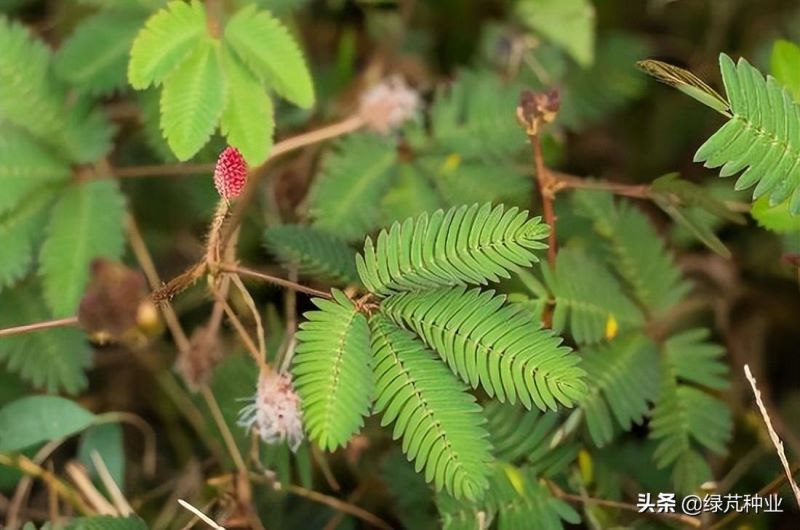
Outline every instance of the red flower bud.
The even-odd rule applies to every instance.
[[[247,180],[247,164],[240,152],[234,147],[227,147],[220,155],[217,162],[214,173],[214,180],[215,186],[219,194],[223,199],[230,200],[238,197],[244,188]]]

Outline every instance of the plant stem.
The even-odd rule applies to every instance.
[[[272,149],[265,163],[252,170],[260,171],[267,163],[280,156],[289,152],[355,131],[363,126],[363,120],[356,114],[341,121],[288,138],[275,144]],[[198,175],[213,173],[216,163],[177,163],[175,164],[147,165],[112,168],[111,173],[115,178],[141,178],[167,176]]]
[[[549,225],[550,229],[548,237],[548,261],[552,268],[555,266],[557,251],[556,221],[553,204],[556,190],[556,182],[553,176],[547,169],[544,163],[539,136],[538,134],[531,134],[529,138],[533,151],[537,182],[543,205],[544,220]]]
[[[295,282],[236,265],[224,264],[219,268],[223,271],[259,279],[289,289],[291,289],[311,295],[331,299],[330,293],[305,286]]]
[[[622,502],[600,499],[569,494],[559,489],[555,489],[553,493],[558,498],[571,502],[579,504],[592,504],[609,508],[635,512],[640,513],[639,509],[634,505]],[[673,520],[695,528],[700,528],[702,524],[699,518],[683,514],[671,513],[643,512],[641,514]]]
[[[78,316],[73,316],[64,318],[45,321],[23,325],[2,329],[0,329],[0,338],[5,337],[32,332],[41,331],[60,327],[75,326],[78,324]]]

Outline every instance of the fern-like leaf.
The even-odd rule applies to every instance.
[[[511,85],[503,85],[495,75],[479,72],[462,71],[457,81],[449,90],[440,90],[437,94],[431,112],[434,141],[447,152],[456,153],[465,158],[499,160],[507,161],[508,157],[519,151],[526,146],[525,136],[520,134],[519,126],[507,116],[518,104],[520,87]]]
[[[307,321],[300,325],[293,368],[295,386],[302,401],[305,427],[311,439],[324,449],[332,450],[345,445],[363,424],[363,417],[367,414],[372,394],[372,357],[370,349],[370,333],[366,319],[342,292],[334,289],[332,293],[335,300],[313,299],[314,304],[320,309],[305,313]]]
[[[269,250],[287,265],[296,266],[299,273],[315,278],[327,279],[344,283],[352,283],[358,280],[354,260],[355,252],[345,242],[333,235],[311,227],[299,225],[281,225],[266,229],[265,236],[266,244]]]
[[[765,80],[761,73],[744,59],[740,59],[737,66],[729,56],[722,54],[720,58],[720,67],[733,117],[701,146],[695,156],[695,160],[711,168],[721,167],[720,176],[725,177],[744,171],[735,184],[737,190],[747,189],[754,185],[753,200],[769,194],[770,205],[776,205],[790,199],[790,211],[796,215],[800,214],[800,107],[793,99],[792,94],[770,76]]]
[[[225,106],[226,96],[226,84],[221,69],[219,44],[211,39],[204,39],[199,42],[190,57],[173,71],[165,80],[161,100],[161,126],[168,143],[179,160],[187,160],[197,153],[206,143],[214,131]]]
[[[492,480],[490,493],[486,503],[497,512],[498,530],[563,530],[563,521],[575,524],[581,521],[579,514],[565,502],[554,497],[543,484],[538,483],[536,475],[527,468],[517,468],[506,464],[497,466],[497,470]]]
[[[563,530],[563,520],[576,525],[580,520],[580,516],[565,502],[554,497],[543,484],[539,483],[533,470],[527,467],[518,468],[506,463],[498,463],[490,480],[490,489],[484,501],[480,504],[460,502],[442,495],[437,499],[444,530],[478,530],[488,527],[496,517],[498,530]]]
[[[490,202],[516,205],[528,204],[533,182],[529,177],[508,164],[487,163],[481,160],[464,162],[459,154],[454,153],[444,158],[438,157],[425,161],[425,165],[431,169],[437,187],[449,205],[455,205]]]
[[[658,349],[650,340],[639,334],[634,334],[617,338],[609,344],[582,351],[582,367],[586,370],[590,391],[580,405],[586,412],[587,427],[595,444],[602,446],[610,442],[614,434],[612,415],[623,429],[628,429],[635,423],[641,422],[648,410],[648,404],[657,396],[659,383]]]
[[[105,94],[125,86],[129,52],[135,37],[143,24],[144,17],[127,12],[102,11],[86,19],[70,36],[62,45],[55,56],[55,70],[58,75],[81,91],[93,94]]]
[[[205,10],[201,3],[195,0],[190,3],[179,1],[173,1],[150,17],[134,41],[130,53],[131,58],[128,67],[128,79],[135,89],[141,90],[153,85],[159,86],[172,71],[187,59],[201,42],[207,30]]]
[[[75,394],[84,389],[87,383],[84,371],[89,365],[91,360],[90,350],[80,329],[66,327],[7,337],[0,340],[0,359],[10,372],[18,374],[20,378],[36,387],[53,393],[64,392]],[[48,319],[48,313],[40,300],[39,287],[28,282],[24,282],[14,289],[3,293],[3,302],[0,306],[0,327],[7,327],[41,321]]]
[[[122,227],[125,204],[117,183],[112,180],[94,180],[69,186],[61,195],[53,209],[47,230],[47,237],[40,252],[40,272],[43,278],[44,298],[54,316],[61,317],[74,315],[89,277],[89,267],[92,260],[98,257],[118,259],[123,251],[124,237]]]
[[[428,346],[435,350],[462,379],[474,388],[480,384],[490,396],[496,396],[499,401],[515,403],[518,399],[528,408],[535,406],[542,410],[556,409],[559,402],[565,406],[571,406],[583,397],[586,387],[583,379],[584,371],[575,365],[579,362],[578,355],[570,355],[570,349],[561,345],[562,339],[548,330],[541,329],[524,308],[512,304],[504,305],[505,296],[495,296],[493,291],[467,290],[459,286],[418,293],[405,293],[391,296],[382,302],[382,311],[396,323],[418,334]]]
[[[273,103],[260,82],[241,62],[228,52],[223,54],[223,66],[228,88],[227,101],[220,120],[221,131],[226,137],[230,145],[237,147],[250,165],[257,166],[264,162],[273,144],[273,137],[275,125]]]
[[[580,250],[567,248],[559,251],[554,271],[547,267],[543,268],[545,280],[555,299],[555,308],[552,319],[554,330],[559,333],[568,328],[577,343],[592,343],[607,338],[613,338],[617,331],[629,329],[640,325],[643,321],[641,311],[622,293],[620,285],[614,276],[591,256]],[[615,328],[609,331],[609,322],[614,322]]]
[[[415,462],[416,472],[425,469],[425,481],[433,482],[438,490],[444,488],[457,498],[478,499],[488,485],[487,477],[491,455],[480,407],[457,379],[421,342],[408,332],[398,328],[384,316],[378,315],[370,322],[374,360],[375,386],[377,393],[375,410],[383,413],[382,426],[395,422],[394,438],[403,437],[402,451]]]
[[[315,98],[312,80],[301,51],[297,43],[280,21],[265,11],[258,11],[256,5],[250,5],[238,11],[230,20],[225,29],[224,40],[252,70],[254,74],[264,81],[281,96],[303,108],[310,108],[314,103]]]
[[[373,293],[383,296],[398,292],[468,284],[481,284],[510,277],[509,271],[529,265],[539,260],[533,251],[547,248],[541,240],[547,236],[548,227],[540,222],[540,217],[529,219],[526,211],[521,212],[516,208],[506,209],[501,205],[493,207],[488,203],[482,206],[474,205],[450,209],[446,212],[439,210],[429,217],[427,214],[405,220],[402,225],[395,223],[389,231],[383,230],[377,238],[377,249],[370,237],[365,241],[364,255],[357,256],[358,271],[364,285]]]
[[[595,230],[607,244],[613,269],[619,273],[631,289],[634,299],[651,313],[660,314],[667,310],[684,297],[691,287],[683,278],[673,259],[665,249],[663,241],[644,214],[628,202],[615,203],[612,195],[605,192],[582,190],[574,194],[580,212],[593,220]]]
[[[354,134],[338,142],[325,161],[322,171],[311,188],[309,210],[314,226],[336,234],[346,240],[360,239],[376,227],[380,213],[377,207],[390,182],[392,166],[396,163],[395,145],[383,138],[368,134]]]
[[[72,162],[79,163],[93,162],[107,153],[110,148],[113,129],[105,115],[93,108],[87,98],[69,98],[65,87],[52,76],[50,67],[51,53],[43,43],[31,37],[21,24],[10,22],[0,16],[0,70],[0,120],[14,125],[55,148]]]
[[[397,171],[397,175],[389,190],[382,199],[380,206],[382,226],[389,226],[393,223],[423,213],[432,213],[442,206],[440,198],[429,179],[410,164],[401,164]]]
[[[519,405],[502,404],[492,400],[485,405],[484,412],[495,456],[500,460],[513,462],[524,459],[539,475],[552,476],[563,470],[575,460],[580,446],[576,443],[563,442],[552,447],[552,443],[559,425],[559,416],[556,412],[550,411],[543,413],[533,410],[527,410]]]
[[[3,251],[0,255],[0,290],[11,285],[22,278],[28,273],[33,261],[35,243],[39,241],[42,232],[41,227],[47,222],[48,207],[55,195],[55,190],[48,189],[39,191],[23,201],[13,210],[4,214],[0,215],[0,247]]]
[[[23,198],[27,196],[33,191],[47,184],[65,180],[71,175],[71,169],[69,164],[55,156],[46,148],[22,132],[5,126],[0,131],[0,187],[3,191],[0,195],[0,215],[15,208]]]
[[[669,338],[663,345],[663,363],[661,391],[657,401],[650,424],[652,438],[660,441],[653,456],[660,467],[664,467],[685,456],[688,452],[693,450],[693,441],[710,450],[720,454],[724,453],[732,432],[731,412],[724,402],[698,387],[687,384],[682,381],[700,384],[712,389],[724,388],[728,383],[721,377],[728,370],[721,361],[722,349],[706,341],[708,332],[702,328],[683,332]]]

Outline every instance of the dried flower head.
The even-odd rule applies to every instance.
[[[220,155],[217,162],[214,173],[214,180],[215,186],[220,196],[227,201],[238,197],[244,189],[247,179],[247,166],[246,162],[237,148],[228,146]]]
[[[251,402],[240,411],[238,425],[247,429],[255,429],[264,442],[271,444],[279,443],[285,440],[292,451],[296,451],[303,439],[302,414],[300,408],[300,400],[294,389],[291,376],[270,370],[261,374],[258,381],[256,393]]]
[[[382,134],[387,134],[401,125],[406,121],[414,117],[420,106],[420,98],[417,92],[408,86],[402,78],[395,76],[383,81],[367,91],[361,96],[359,114],[369,129]]]

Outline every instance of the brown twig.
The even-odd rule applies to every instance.
[[[577,504],[591,504],[614,509],[618,509],[640,513],[639,508],[632,504],[621,502],[574,495],[567,493],[562,490],[552,482],[548,482],[551,490],[556,497]],[[700,528],[702,524],[701,520],[695,517],[683,514],[671,513],[645,512],[641,512],[641,514],[660,518],[669,519],[696,528]]]
[[[383,520],[375,515],[355,505],[327,495],[295,485],[288,485],[287,490],[294,494],[328,506],[342,512],[347,513],[376,527],[386,530],[392,530],[391,526]]]
[[[781,473],[759,490],[756,494],[757,496],[762,497],[775,492],[786,481],[788,477],[786,473]],[[722,518],[708,528],[708,530],[717,530],[725,526],[739,516],[747,512],[735,511],[731,511]],[[795,465],[791,471],[791,476],[793,476],[800,472],[800,465]]]
[[[553,206],[556,190],[555,186],[556,182],[551,174],[547,169],[544,163],[539,134],[529,135],[529,139],[533,150],[537,181],[542,200],[544,220],[550,226],[550,231],[548,237],[548,263],[554,268],[557,252],[556,220]]]
[[[0,329],[0,338],[13,336],[15,335],[62,327],[74,326],[78,325],[78,316],[73,316],[64,318],[45,321],[23,325],[2,329]]]
[[[258,279],[289,289],[291,289],[311,295],[330,299],[332,297],[329,293],[309,287],[303,285],[286,279],[274,276],[254,270],[236,265],[224,264],[219,268],[226,272],[238,274],[244,276]]]

